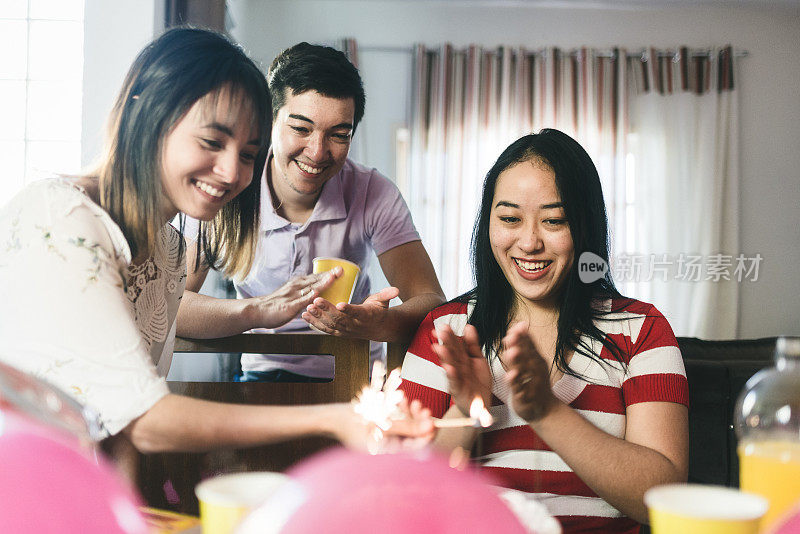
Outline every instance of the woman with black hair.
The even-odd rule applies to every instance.
[[[437,417],[463,417],[475,397],[481,397],[494,417],[494,424],[478,433],[475,429],[441,429],[434,444],[445,449],[477,450],[475,460],[498,477],[502,485],[536,495],[561,522],[565,531],[636,532],[647,517],[642,493],[656,484],[686,481],[688,465],[688,390],[681,355],[669,323],[652,305],[625,298],[618,293],[608,270],[607,221],[599,176],[588,154],[575,140],[558,130],[546,129],[515,141],[502,153],[486,177],[479,215],[474,228],[472,251],[476,288],[431,312],[420,327],[403,363],[403,389],[409,398],[418,399]],[[600,271],[589,271],[587,259],[602,266]]]
[[[187,277],[183,235],[168,223],[180,212],[202,221],[196,262],[202,260],[234,277],[249,272],[258,234],[259,180],[252,180],[258,156],[265,153],[271,126],[269,93],[264,75],[240,48],[218,33],[197,29],[172,28],[142,50],[131,67],[111,113],[106,151],[97,168],[83,177],[47,179],[25,187],[0,213],[0,360],[53,383],[97,413],[105,434],[123,436],[142,452],[193,451],[258,445],[308,435],[325,435],[365,448],[371,430],[349,404],[280,407],[222,404],[171,394],[164,379],[170,365],[175,334],[175,318]],[[433,427],[423,411],[417,409],[392,432],[430,437]],[[315,290],[291,303],[296,308],[287,319],[301,311],[330,281],[331,275],[309,275],[302,286]]]

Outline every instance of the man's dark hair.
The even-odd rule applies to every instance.
[[[365,104],[365,94],[362,81],[357,69],[342,52],[330,47],[301,42],[281,52],[273,61],[269,69],[267,78],[272,102],[273,120],[277,115],[279,109],[285,105],[287,90],[291,90],[293,95],[297,95],[312,90],[331,98],[353,98],[355,106],[353,132],[363,116]]]

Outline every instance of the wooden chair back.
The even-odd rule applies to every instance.
[[[404,343],[397,343],[391,342],[387,344],[387,369],[390,371],[396,368],[402,368],[403,361],[406,354],[408,345]]]

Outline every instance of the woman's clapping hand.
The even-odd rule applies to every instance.
[[[485,406],[491,406],[492,375],[486,358],[482,353],[477,331],[472,325],[466,325],[463,337],[457,336],[449,326],[445,325],[433,332],[441,343],[432,345],[433,350],[439,357],[449,380],[450,393],[455,404],[464,415],[469,415],[470,404],[477,396],[483,400]]]
[[[546,362],[537,352],[529,335],[527,322],[519,322],[510,327],[502,341],[503,350],[502,360],[508,369],[506,378],[512,390],[512,407],[517,414],[529,423],[535,422],[545,417],[559,401],[552,392],[550,381],[550,371]]]

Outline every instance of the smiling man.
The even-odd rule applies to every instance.
[[[202,268],[190,272],[178,317],[178,335],[199,338],[233,335],[250,329],[275,328],[287,322],[280,330],[307,330],[312,326],[326,333],[383,341],[408,341],[427,312],[445,300],[429,257],[412,222],[407,206],[394,183],[377,171],[357,164],[347,158],[355,130],[364,114],[365,96],[359,72],[340,51],[327,47],[301,43],[282,52],[271,64],[268,76],[273,112],[272,142],[262,177],[260,219],[261,223],[258,256],[248,277],[235,284],[239,300],[216,299],[195,293],[201,287],[207,271]],[[243,381],[323,381],[333,377],[332,357],[245,354],[242,358]],[[327,284],[327,279],[310,277],[314,257],[340,257],[358,264],[362,271],[353,294],[352,304],[335,306],[315,294]],[[376,254],[390,287],[373,294],[366,268],[372,250]],[[388,302],[398,295],[403,304],[390,307]],[[380,356],[379,344],[373,344],[373,359]],[[187,257],[194,257],[191,245]]]

